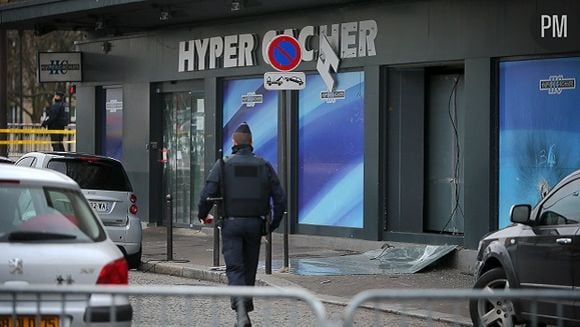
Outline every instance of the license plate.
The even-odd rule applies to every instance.
[[[90,205],[98,212],[108,212],[109,210],[109,204],[108,202],[96,201],[90,201]]]
[[[59,320],[59,316],[43,316],[39,318],[40,326],[37,325],[36,316],[16,316],[14,321],[12,316],[0,316],[0,327],[58,327],[60,322]]]

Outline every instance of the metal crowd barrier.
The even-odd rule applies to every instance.
[[[41,286],[15,285],[0,287],[0,326],[43,326],[58,327],[50,324],[49,317],[60,317],[58,326],[69,326],[71,322],[67,311],[73,306],[72,301],[95,304],[95,296],[109,296],[113,299],[106,302],[101,298],[99,310],[94,309],[92,314],[101,314],[88,326],[128,326],[115,318],[121,314],[114,306],[109,310],[105,310],[103,318],[102,303],[122,303],[128,297],[132,307],[132,326],[232,326],[235,321],[235,314],[230,307],[230,297],[253,297],[257,311],[250,313],[253,324],[257,326],[328,326],[325,308],[321,301],[305,290],[293,288],[251,287],[167,286],[158,285],[100,286],[65,285],[61,286]],[[72,321],[72,326],[76,326],[79,322]],[[52,302],[52,306],[45,302]],[[106,319],[106,324],[101,324]]]
[[[41,128],[39,124],[20,124],[10,123],[6,129],[0,129],[0,134],[6,134],[6,139],[0,139],[0,145],[8,145],[8,156],[12,158],[17,158],[26,153],[36,151],[52,151],[50,134],[63,134],[63,144],[67,152],[76,152],[76,124],[69,124],[64,130],[49,130],[45,128]]]
[[[539,303],[548,303],[556,308],[555,312],[559,318],[555,326],[568,326],[569,322],[562,318],[563,306],[573,304],[576,300],[576,309],[580,303],[580,292],[569,290],[535,290],[529,289],[495,290],[491,292],[487,290],[463,289],[431,289],[411,290],[375,289],[361,292],[355,296],[345,308],[342,319],[345,327],[356,326],[358,312],[366,310],[374,311],[372,324],[364,324],[368,326],[385,326],[392,325],[384,320],[384,316],[377,314],[378,311],[395,313],[399,314],[404,311],[406,316],[424,319],[424,326],[450,325],[455,326],[473,326],[469,317],[469,301],[483,299],[499,304],[508,300],[515,303],[519,302],[520,308],[531,314],[531,324],[525,326],[545,326],[537,321],[537,316]],[[441,314],[435,310],[438,305],[451,305],[453,309],[452,315]],[[499,311],[490,310],[487,316],[496,315]],[[485,326],[503,326],[500,324],[491,322]],[[458,315],[467,319],[457,319]],[[516,326],[509,323],[505,326]]]
[[[467,309],[467,303],[473,299],[485,299],[499,303],[505,300],[520,301],[528,299],[531,303],[527,310],[533,314],[537,312],[538,303],[551,303],[557,306],[557,312],[561,314],[563,305],[580,304],[580,292],[559,290],[542,291],[532,290],[501,290],[490,292],[485,290],[457,289],[408,290],[386,289],[369,290],[357,294],[346,307],[328,304],[329,312],[334,317],[328,318],[326,308],[321,301],[308,291],[293,288],[205,286],[180,285],[176,286],[155,285],[105,286],[77,286],[73,285],[49,286],[8,285],[0,287],[0,326],[40,326],[45,327],[76,326],[78,321],[71,321],[68,311],[79,305],[83,307],[90,303],[93,308],[84,313],[84,317],[97,317],[87,325],[104,326],[232,326],[236,318],[230,307],[230,297],[253,297],[256,310],[250,314],[254,326],[318,326],[322,327],[351,326],[472,326],[469,315],[461,311]],[[456,312],[447,316],[436,310],[436,306],[449,301],[457,304]],[[132,312],[129,318],[118,307],[124,303],[131,303]],[[568,326],[569,322],[560,319],[555,326]],[[537,320],[526,326],[541,326]],[[112,304],[107,310],[102,309],[107,303]]]

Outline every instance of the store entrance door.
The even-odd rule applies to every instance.
[[[425,212],[424,231],[431,232],[457,234],[464,234],[464,218],[463,173],[464,161],[462,148],[465,130],[465,110],[463,93],[464,81],[464,74],[434,74],[429,77],[428,104],[426,115],[426,133],[425,154],[426,160],[425,183]]]
[[[178,227],[191,227],[197,223],[197,202],[203,182],[204,170],[204,94],[189,92],[162,93],[163,123],[163,138],[162,159],[164,163],[163,174],[163,195],[170,194],[172,199],[173,208],[172,213],[173,224]]]

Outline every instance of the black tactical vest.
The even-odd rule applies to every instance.
[[[232,217],[254,217],[267,215],[269,210],[269,195],[270,191],[269,187],[268,168],[266,161],[259,157],[252,155],[236,155],[226,158],[223,173],[224,176],[225,200],[226,215]]]

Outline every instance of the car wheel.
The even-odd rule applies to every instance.
[[[470,314],[474,326],[486,326],[499,327],[514,326],[515,314],[513,303],[511,300],[499,299],[490,298],[484,299],[470,300]],[[510,286],[503,268],[494,268],[481,275],[474,285],[474,289],[482,289],[491,292],[494,290],[507,290]]]
[[[127,262],[130,270],[131,269],[137,269],[140,267],[142,254],[142,248],[140,247],[138,252],[131,255],[127,255]]]

